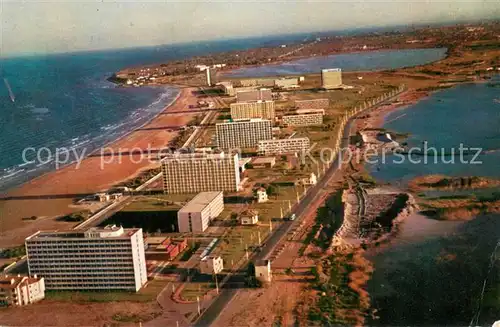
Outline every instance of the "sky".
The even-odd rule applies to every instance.
[[[0,0],[1,31],[0,36],[0,56],[10,56],[18,54],[51,53],[157,45],[194,41],[304,32],[339,30],[353,28],[444,22],[500,18],[500,3],[496,0],[443,1],[437,0],[376,1],[370,0],[338,1],[276,0],[272,1],[258,0],[200,0],[196,1],[170,0],[159,1],[151,0],[118,1],[102,0],[40,0],[36,1]]]

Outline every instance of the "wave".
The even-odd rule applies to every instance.
[[[127,115],[123,121],[102,126],[95,133],[86,133],[72,138],[62,142],[51,141],[40,146],[46,146],[50,145],[50,149],[64,148],[70,152],[69,164],[76,161],[75,154],[88,156],[92,153],[143,126],[147,124],[159,114],[164,108],[169,106],[177,99],[181,91],[173,87],[166,87],[164,92],[155,98],[153,102],[146,106],[137,108]],[[12,187],[56,168],[56,160],[47,158],[41,158],[45,162],[27,162],[18,164],[15,166],[4,169],[3,174],[0,171],[0,190]],[[32,109],[36,107],[30,105]]]
[[[50,109],[45,107],[38,107],[33,104],[30,104],[20,107],[24,109],[29,109],[30,111],[31,112],[35,114],[46,114],[50,112]]]

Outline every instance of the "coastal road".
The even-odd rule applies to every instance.
[[[291,212],[296,214],[298,218],[294,221],[286,221],[265,240],[260,252],[253,255],[250,259],[251,261],[266,259],[271,255],[280,242],[292,229],[300,224],[300,217],[317,198],[321,189],[325,188],[334,175],[342,164],[341,159],[338,155],[326,171],[324,176],[320,179],[316,185],[310,188],[300,202],[293,207]],[[240,274],[235,274],[230,277],[228,281],[221,289],[220,295],[213,302],[202,314],[199,319],[195,322],[194,326],[199,327],[203,327],[210,326],[215,320],[224,308],[233,298],[239,290],[235,285],[243,285],[244,280],[244,276]],[[354,121],[357,116],[367,113],[399,96],[401,92],[396,95],[361,112],[349,119],[344,128],[340,148],[346,148],[349,144],[349,138],[351,129]]]
[[[235,285],[244,285],[244,276],[240,274],[235,274],[230,277],[227,284],[222,287],[220,296],[214,301],[210,307],[204,311],[194,326],[201,327],[205,327],[211,325],[225,306],[229,303],[239,290]],[[298,218],[302,215],[316,198],[320,190],[325,187],[334,175],[339,166],[339,158],[336,158],[324,175],[315,186],[311,187],[301,201],[292,208],[292,213],[295,213]],[[261,251],[252,256],[251,260],[254,261],[268,258],[273,252],[282,239],[295,227],[300,225],[300,218],[293,221],[286,221],[278,228],[265,240],[265,244],[261,247]],[[341,143],[341,147],[346,147],[349,141],[348,137],[352,122],[351,119],[346,125],[343,134],[344,136]]]

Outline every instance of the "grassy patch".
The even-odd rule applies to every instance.
[[[146,284],[139,292],[117,291],[90,291],[86,292],[60,291],[46,291],[45,296],[46,299],[62,302],[89,303],[94,303],[117,302],[123,301],[138,302],[147,302],[154,301],[159,293],[168,283],[167,281],[153,280]]]

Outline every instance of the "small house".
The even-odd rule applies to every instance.
[[[270,260],[257,260],[255,263],[255,276],[258,280],[262,282],[267,283],[271,282],[272,279],[271,262]]]
[[[240,219],[241,225],[256,225],[258,222],[259,221],[258,216],[258,212],[253,210],[247,210],[242,213],[241,212]]]
[[[220,273],[224,269],[223,265],[223,261],[222,257],[218,256],[206,256],[201,259],[200,264],[200,272],[204,274],[216,274]]]
[[[255,194],[255,197],[258,203],[264,203],[268,201],[268,197],[266,189],[262,188],[258,188]]]

